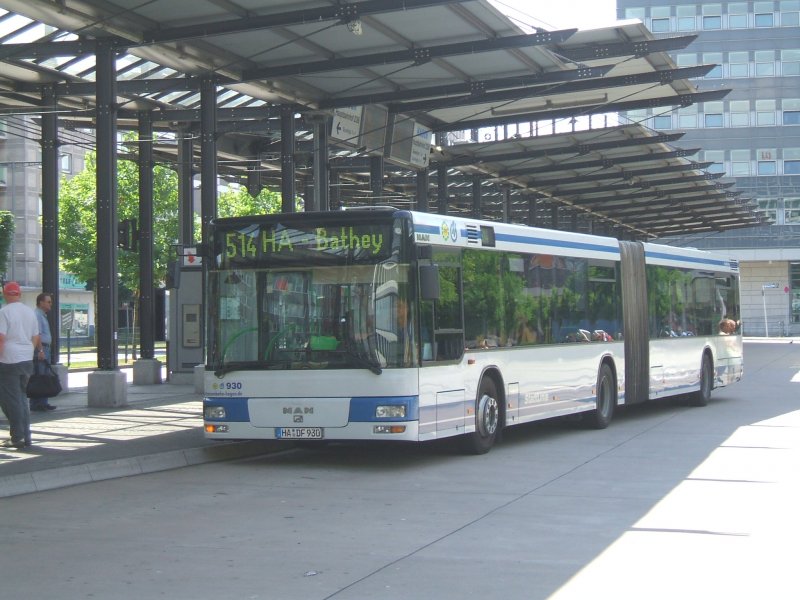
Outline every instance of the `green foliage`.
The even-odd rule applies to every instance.
[[[86,169],[71,179],[62,181],[59,196],[59,244],[63,269],[85,281],[96,280],[96,158],[93,152],[87,155]],[[164,280],[167,262],[171,257],[171,245],[177,242],[178,230],[177,173],[165,167],[155,166],[153,176],[153,211],[154,275],[156,282]],[[138,218],[138,165],[132,161],[120,160],[117,165],[118,219]],[[118,269],[121,285],[130,290],[138,289],[138,253],[118,251]]]
[[[86,158],[86,169],[71,179],[62,181],[59,196],[59,240],[62,268],[85,281],[96,280],[96,154],[91,152]],[[178,196],[178,177],[176,172],[164,166],[156,165],[153,171],[153,234],[155,283],[165,280],[167,263],[175,258],[172,246],[177,243],[179,231]],[[279,212],[282,206],[279,193],[264,189],[254,198],[242,187],[232,187],[218,195],[218,215],[223,217],[252,215]],[[137,163],[127,160],[118,160],[117,168],[118,220],[138,219],[139,208]],[[118,250],[118,270],[121,284],[128,290],[137,290],[139,282],[138,253]],[[195,235],[199,238],[200,226],[199,217],[195,216]],[[128,134],[125,141],[135,144],[135,135]]]
[[[0,274],[4,274],[7,269],[9,251],[12,243],[15,227],[15,221],[13,213],[9,211],[0,211]]]

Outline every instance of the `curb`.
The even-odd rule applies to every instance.
[[[267,441],[246,441],[242,442],[224,442],[205,447],[190,448],[128,458],[102,461],[80,465],[61,467],[21,474],[0,477],[0,498],[16,496],[112,479],[152,473],[208,463],[230,460],[280,452],[292,448],[288,445]]]

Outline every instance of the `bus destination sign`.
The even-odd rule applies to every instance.
[[[389,227],[385,225],[368,224],[330,225],[301,228],[293,224],[289,227],[279,223],[273,223],[233,230],[219,229],[217,235],[217,242],[221,245],[219,257],[226,263],[258,262],[309,254],[323,254],[330,257],[354,258],[369,261],[381,260],[389,255]]]

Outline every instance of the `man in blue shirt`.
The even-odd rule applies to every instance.
[[[42,373],[46,371],[47,367],[51,360],[50,351],[52,337],[49,322],[47,316],[52,307],[52,298],[50,294],[46,293],[42,293],[37,296],[35,313],[39,327],[40,343],[34,352],[36,361],[35,363],[37,372]],[[43,411],[54,410],[58,407],[49,404],[48,398],[30,398],[30,410],[35,411]]]

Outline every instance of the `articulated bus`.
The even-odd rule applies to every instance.
[[[617,407],[681,394],[692,405],[706,405],[714,388],[740,380],[743,369],[737,262],[701,251],[482,220],[380,207],[339,211],[216,219],[211,225],[211,246],[207,254],[208,320],[204,410],[205,437],[214,439],[355,440],[397,440],[416,442],[459,436],[468,453],[488,452],[504,427],[566,415],[597,429],[607,427]]]

